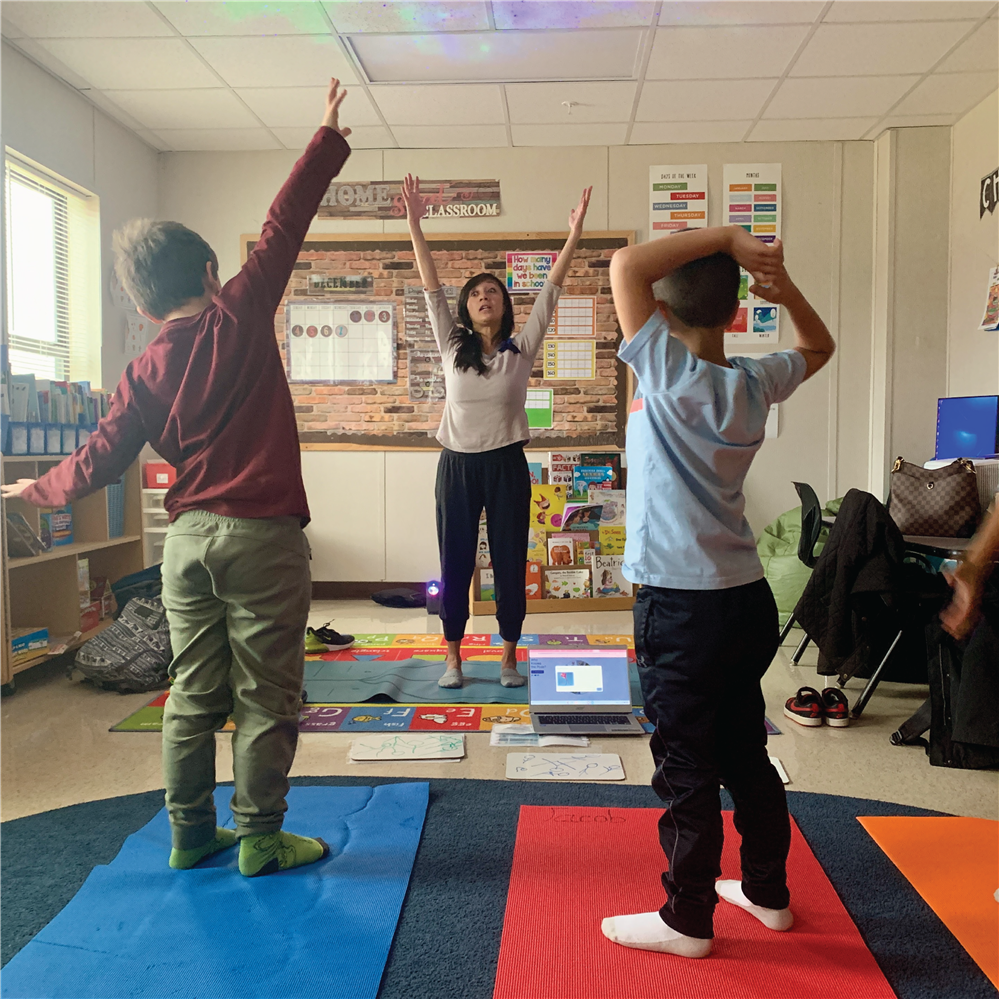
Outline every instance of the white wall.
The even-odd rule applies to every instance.
[[[128,360],[124,354],[125,315],[111,306],[108,289],[112,264],[111,235],[120,224],[136,216],[155,216],[157,203],[157,152],[84,99],[78,93],[4,43],[2,53],[2,143],[100,197],[101,230],[102,322],[103,343],[102,364],[104,387],[114,389]]]
[[[953,126],[951,151],[949,307],[948,320],[948,396],[995,394],[999,389],[999,333],[977,330],[984,309],[989,271],[999,263],[999,211],[979,217],[979,192],[981,179],[999,166],[999,92],[994,92]]]

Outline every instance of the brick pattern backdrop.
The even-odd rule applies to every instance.
[[[317,234],[306,241],[276,317],[276,332],[283,359],[286,347],[285,306],[288,300],[394,300],[396,304],[397,382],[390,384],[291,384],[302,443],[348,443],[432,447],[444,402],[409,400],[404,299],[405,286],[421,286],[411,243],[383,238],[335,240]],[[554,390],[554,429],[532,431],[532,446],[559,448],[624,444],[625,372],[616,355],[620,335],[610,293],[608,269],[613,250],[628,243],[617,235],[582,239],[562,293],[597,297],[596,379],[588,380],[543,380],[540,349],[530,385]],[[461,286],[469,277],[486,270],[506,282],[506,251],[561,250],[562,240],[500,238],[438,239],[428,236],[442,284]],[[360,291],[309,293],[309,275],[371,275],[373,287]],[[518,331],[527,318],[535,299],[533,294],[512,295]],[[254,239],[244,238],[244,257],[252,248]]]

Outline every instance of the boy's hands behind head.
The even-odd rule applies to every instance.
[[[741,226],[730,226],[730,255],[739,263],[742,268],[750,273],[757,285],[768,285],[783,268],[783,249],[781,241],[776,238],[772,244],[765,243],[753,236]]]
[[[348,91],[340,89],[338,78],[331,78],[326,104],[326,111],[322,122],[323,126],[333,129],[345,138],[351,134],[351,129],[347,127],[341,128],[338,121],[339,109]]]

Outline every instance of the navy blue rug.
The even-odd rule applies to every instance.
[[[657,807],[660,803],[650,788],[638,786],[524,785],[496,781],[442,779],[430,781],[430,804],[410,884],[379,993],[380,999],[491,999],[520,805],[623,807]],[[899,999],[995,999],[996,990],[948,930],[856,821],[857,815],[931,815],[940,813],[870,800],[790,791],[787,796],[792,814]],[[128,835],[140,828],[162,807],[162,792],[157,791],[77,805],[2,823],[0,957],[4,964],[59,912],[76,893],[94,865],[110,863]],[[369,786],[400,781],[392,778],[299,778],[291,784],[309,786]],[[722,792],[723,807],[732,808],[731,800]],[[296,830],[292,812],[287,827]]]

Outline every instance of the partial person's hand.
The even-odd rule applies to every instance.
[[[321,125],[331,128],[345,138],[351,134],[351,129],[347,127],[340,127],[338,118],[340,107],[347,94],[347,90],[341,90],[338,78],[331,78],[326,104],[326,111]]]
[[[569,214],[569,227],[571,231],[581,232],[583,228],[583,223],[586,215],[592,190],[592,185],[583,190],[578,205]]]
[[[424,216],[426,208],[420,192],[420,182],[419,177],[415,177],[411,174],[407,174],[403,181],[402,190],[402,196],[407,212],[407,217],[411,220],[419,220]]]
[[[752,284],[749,289],[752,294],[772,304],[781,305],[786,305],[792,294],[800,294],[782,263],[776,272],[770,275],[766,284],[756,283]]]
[[[960,563],[953,574],[944,572],[944,576],[953,591],[952,600],[940,615],[942,626],[951,636],[960,641],[967,637],[977,622],[979,616],[983,585],[980,575],[969,563]]]
[[[33,484],[37,480],[31,479],[19,479],[14,483],[6,483],[0,486],[0,496],[5,499],[14,498],[18,497],[24,492],[26,488]]]
[[[730,255],[739,263],[742,268],[750,273],[757,285],[769,285],[783,267],[783,246],[778,238],[772,244],[768,244],[752,235],[741,226],[728,226],[730,234]]]

